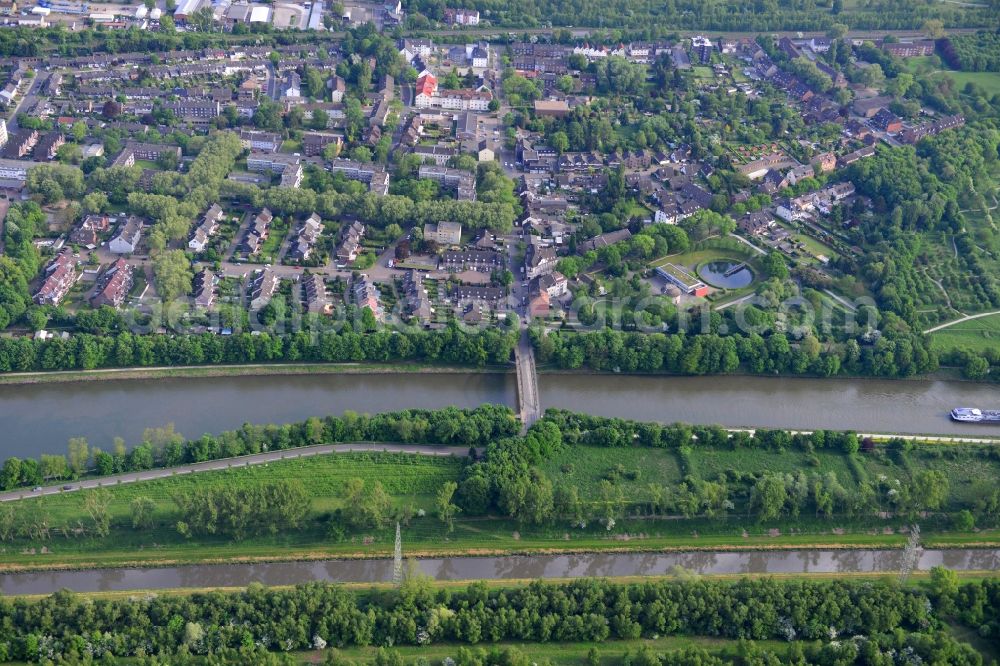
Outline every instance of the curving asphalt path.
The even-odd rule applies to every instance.
[[[167,468],[119,474],[43,487],[35,491],[26,488],[0,494],[0,502],[4,502],[115,485],[160,479],[178,475],[221,470],[326,454],[358,452],[384,452],[431,456],[466,456],[470,450],[466,447],[440,447],[421,445],[366,443],[317,445],[203,462]]]
[[[959,318],[936,326],[923,331],[924,334],[928,334],[951,327],[952,326],[963,322],[1000,314],[1000,310],[996,310],[970,315],[965,315]]]

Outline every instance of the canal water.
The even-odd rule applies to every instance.
[[[284,423],[351,410],[372,413],[411,408],[471,407],[485,402],[516,406],[516,381],[513,373],[503,374],[410,374],[270,376],[125,380],[0,386],[0,458],[65,452],[69,437],[85,436],[91,445],[109,450],[114,436],[122,436],[130,446],[138,442],[144,429],[174,423],[177,431],[190,438],[236,428],[245,423]],[[888,432],[1000,437],[1000,426],[951,423],[947,412],[956,405],[1000,409],[1000,393],[994,385],[961,382],[791,378],[739,376],[683,377],[564,374],[543,374],[538,378],[542,407],[558,407],[600,415],[666,422],[713,423],[731,427],[822,428]]]
[[[667,575],[679,573],[712,574],[889,573],[901,570],[904,559],[903,550],[807,550],[798,551],[713,552],[553,555],[424,559],[416,561],[420,570],[438,580],[486,580]],[[0,576],[0,593],[5,595],[48,594],[64,588],[80,592],[213,587],[243,587],[255,581],[268,585],[290,585],[312,581],[367,583],[392,581],[392,560],[330,560],[326,561],[253,564],[197,565],[148,569],[113,569],[81,571],[20,573]],[[994,571],[1000,568],[1000,550],[925,550],[920,553],[917,569],[925,570],[938,565],[961,571]]]

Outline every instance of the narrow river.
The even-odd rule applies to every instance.
[[[420,570],[438,580],[489,580],[585,577],[646,576],[676,573],[681,569],[698,574],[889,573],[899,571],[903,562],[903,550],[817,550],[813,551],[787,551],[550,555],[498,557],[467,557],[418,560]],[[254,581],[269,585],[289,585],[312,581],[369,583],[392,581],[392,560],[330,560],[302,563],[200,565],[147,569],[112,569],[81,571],[24,573],[0,575],[0,593],[5,595],[48,594],[64,588],[80,592],[213,587],[243,587]],[[925,570],[937,565],[964,571],[994,571],[1000,568],[1000,550],[925,550],[920,553],[918,569]]]
[[[84,435],[92,445],[108,451],[115,436],[122,436],[130,446],[138,442],[144,428],[174,423],[178,431],[189,438],[239,427],[243,423],[283,423],[350,410],[373,413],[409,408],[471,407],[486,402],[516,405],[516,380],[512,374],[411,374],[271,376],[127,380],[0,386],[0,458],[65,452],[68,438]],[[714,423],[729,426],[854,429],[860,431],[991,436],[1000,436],[999,426],[957,424],[948,420],[948,411],[957,405],[1000,409],[1000,393],[995,385],[944,381],[891,381],[856,379],[813,379],[741,376],[721,377],[667,377],[541,374],[538,382],[543,407],[559,407],[596,414],[666,422]]]

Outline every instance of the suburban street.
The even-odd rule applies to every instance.
[[[7,121],[8,134],[12,134],[19,130],[18,116],[22,109],[30,109],[39,98],[37,93],[39,93],[50,75],[44,72],[38,71],[33,79],[32,77],[25,93],[16,103]]]

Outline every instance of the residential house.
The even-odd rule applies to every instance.
[[[790,167],[794,165],[795,161],[788,156],[781,152],[774,152],[738,166],[737,170],[742,174],[753,180],[763,177],[769,169],[781,169]]]
[[[594,237],[579,244],[577,250],[581,255],[592,250],[596,250],[631,238],[632,234],[627,228],[605,233]]]
[[[438,223],[428,223],[424,225],[423,233],[424,239],[436,242],[441,245],[448,246],[461,244],[462,223],[443,221]]]
[[[826,173],[835,170],[836,166],[836,156],[831,152],[826,152],[815,156],[810,160],[810,164],[821,173]]]
[[[430,326],[433,316],[434,310],[423,283],[423,275],[415,270],[411,269],[406,274],[403,285],[404,293],[404,303],[410,316],[423,326]]]
[[[894,99],[890,96],[876,96],[863,99],[857,99],[852,105],[852,109],[855,114],[867,118],[872,118],[882,109],[890,104]]]
[[[34,155],[37,160],[42,161],[51,161],[55,158],[60,147],[65,144],[65,137],[60,131],[53,131],[47,133],[40,138],[35,148]]]
[[[532,290],[545,291],[552,300],[557,299],[565,295],[569,292],[567,278],[556,270],[551,273],[539,276],[531,286]]]
[[[805,178],[810,178],[815,176],[815,172],[814,168],[810,163],[805,165],[798,165],[792,168],[785,176],[786,182],[790,185],[794,185],[801,180]]]
[[[739,229],[748,235],[753,236],[760,235],[767,232],[774,224],[774,220],[768,212],[764,211],[748,212],[737,221]]]
[[[476,185],[475,176],[472,172],[440,166],[423,165],[418,168],[418,177],[434,180],[442,185],[455,191],[458,200],[476,201]]]
[[[871,121],[873,126],[879,130],[891,134],[899,133],[903,128],[902,121],[900,118],[887,109],[883,108],[877,112]]]
[[[354,281],[352,289],[352,296],[354,304],[360,309],[366,308],[370,310],[377,321],[382,322],[385,318],[385,314],[382,307],[380,293],[374,283],[367,276],[363,275]]]
[[[248,299],[250,310],[259,310],[267,305],[271,300],[280,283],[279,277],[270,269],[255,270],[252,275],[248,290]]]
[[[240,134],[240,141],[245,149],[255,151],[275,152],[280,148],[282,141],[281,135],[277,133],[253,130],[241,129]]]
[[[437,96],[437,89],[438,83],[436,78],[429,72],[425,70],[418,78],[415,85],[414,94],[414,106],[418,108],[427,108],[431,106],[433,102],[433,98]]]
[[[538,289],[538,282],[534,282],[535,288],[529,292],[528,314],[531,319],[547,317],[551,309],[551,298],[546,290]]]
[[[124,303],[133,285],[133,274],[134,268],[123,258],[119,258],[100,276],[94,293],[89,300],[92,307],[110,306],[117,309]]]
[[[58,305],[81,275],[76,270],[76,261],[70,248],[65,248],[46,267],[43,281],[33,298],[34,303],[41,305]]]
[[[503,269],[505,264],[503,255],[494,250],[467,249],[469,250],[446,251],[442,253],[439,268],[440,270],[454,272],[471,271],[489,273]]]
[[[69,243],[89,248],[95,248],[99,243],[99,234],[107,231],[110,227],[110,218],[106,215],[90,214],[85,216],[69,236]]]
[[[558,260],[555,249],[532,244],[527,247],[525,258],[525,277],[530,280],[553,271]]]
[[[282,97],[288,99],[293,99],[301,97],[301,78],[298,73],[294,71],[291,71],[286,74],[283,84]]]
[[[304,221],[300,229],[296,238],[293,242],[289,254],[290,258],[297,261],[304,261],[310,258],[317,243],[323,231],[323,225],[319,216],[314,212]]]
[[[265,208],[254,217],[247,229],[241,249],[248,255],[253,255],[259,252],[264,242],[268,237],[271,224],[273,220],[273,216],[269,210]]]
[[[570,114],[570,108],[565,100],[535,100],[534,105],[534,111],[536,116],[543,117],[551,117],[562,118]]]
[[[450,158],[456,155],[457,151],[453,148],[447,146],[435,145],[432,146],[418,145],[413,147],[412,152],[423,160],[433,160],[435,164],[442,166],[446,164]]]
[[[210,308],[214,302],[215,294],[215,276],[213,272],[206,268],[196,273],[192,281],[192,291],[194,298],[195,306],[199,308],[206,309]]]
[[[299,188],[302,182],[304,175],[304,171],[301,162],[295,162],[286,166],[282,172],[279,186],[285,188]]]
[[[30,154],[39,140],[39,134],[37,130],[31,129],[22,129],[11,135],[0,153],[4,159],[20,159]]]
[[[342,103],[346,90],[346,83],[344,79],[337,75],[336,75],[330,80],[331,96],[331,102],[338,104]]]
[[[337,248],[336,253],[337,260],[343,264],[353,263],[359,254],[360,242],[363,237],[365,229],[364,225],[358,221],[354,221],[344,229],[341,240]]]
[[[869,157],[874,155],[876,151],[876,146],[870,145],[847,154],[843,155],[838,158],[838,166],[843,167],[849,165],[858,160],[865,157]]]
[[[479,88],[481,89],[455,89],[439,90],[438,95],[431,99],[431,104],[439,106],[443,109],[466,111],[487,111],[493,95],[489,89]]]
[[[188,244],[189,249],[195,252],[203,252],[210,238],[217,230],[220,222],[223,216],[223,212],[221,208],[218,204],[213,204],[205,214],[200,223],[195,229]]]
[[[169,156],[179,162],[182,155],[181,147],[175,146],[128,141],[122,150],[111,163],[111,167],[130,167],[135,165],[136,160],[157,161],[162,157]]]
[[[434,47],[432,39],[403,39],[402,46],[400,52],[408,62],[412,62],[416,58],[426,59],[430,56]]]
[[[141,239],[142,223],[140,219],[134,216],[129,216],[119,227],[115,235],[111,240],[108,245],[110,251],[117,254],[130,254],[135,252],[138,248]]]
[[[323,276],[319,274],[307,274],[302,281],[302,286],[303,298],[308,312],[318,314],[329,314],[332,310],[333,306],[328,295],[324,281]]]
[[[343,142],[342,135],[317,132],[306,132],[302,134],[303,154],[308,157],[322,155],[326,147],[331,144],[336,144],[338,154]]]
[[[478,10],[461,8],[459,9],[446,8],[444,11],[444,21],[452,25],[456,25],[475,26],[479,25],[480,19],[480,15]]]

